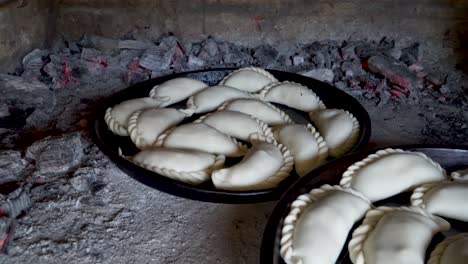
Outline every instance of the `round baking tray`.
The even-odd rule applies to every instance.
[[[288,214],[291,203],[300,195],[308,192],[325,184],[335,185],[340,183],[342,173],[352,164],[367,157],[370,153],[374,153],[379,149],[374,149],[341,157],[318,168],[300,179],[286,191],[274,209],[267,224],[264,232],[261,246],[260,261],[261,264],[285,264],[280,254],[280,247],[281,231],[284,219]],[[448,173],[468,167],[468,148],[462,148],[433,145],[409,145],[392,147],[412,151],[422,152],[440,164]],[[389,205],[389,204],[398,206],[409,205],[411,192],[406,192],[375,203],[374,206]],[[451,223],[452,227],[451,232],[468,232],[468,225],[460,221],[446,219]],[[345,264],[351,263],[348,253],[347,244],[351,238],[352,230],[337,262]],[[443,239],[443,234],[436,234],[427,251],[426,258],[427,258],[434,246]],[[359,223],[352,228],[357,228]]]
[[[228,191],[215,189],[211,182],[204,183],[200,185],[192,185],[168,178],[140,167],[119,156],[119,148],[121,148],[124,155],[134,155],[138,151],[129,138],[115,135],[108,129],[104,119],[104,114],[107,108],[126,100],[148,96],[150,90],[156,85],[177,77],[188,77],[200,80],[210,85],[215,85],[226,75],[237,68],[216,69],[187,72],[169,75],[138,83],[108,98],[95,112],[92,130],[95,142],[102,151],[124,172],[136,180],[148,186],[173,195],[196,200],[220,203],[253,203],[277,200],[287,188],[299,178],[295,173],[281,182],[277,188],[252,191]],[[319,96],[328,108],[339,108],[351,112],[360,123],[360,133],[358,141],[355,146],[350,152],[360,151],[368,143],[371,131],[371,127],[369,115],[356,99],[344,92],[328,84],[306,77],[297,74],[273,70],[267,70],[281,81],[287,80],[299,83],[307,86]],[[284,106],[276,105],[290,115],[295,122],[302,123],[311,122],[307,114]],[[185,106],[185,101],[169,107],[181,108]],[[195,115],[183,123],[190,122],[196,119],[201,115]]]

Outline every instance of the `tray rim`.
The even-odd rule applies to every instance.
[[[144,175],[150,173],[155,174],[144,169],[119,156],[116,152],[112,151],[100,138],[100,133],[98,127],[98,123],[103,121],[103,117],[106,109],[119,98],[129,93],[130,95],[130,90],[150,85],[156,81],[161,83],[167,80],[187,75],[222,71],[227,73],[240,68],[234,67],[228,68],[218,68],[189,71],[165,75],[134,84],[124,89],[105,98],[95,111],[90,127],[92,136],[94,142],[99,148],[116,166],[126,174],[137,181],[157,190],[173,195],[184,198],[206,202],[236,204],[246,204],[264,202],[278,200],[287,188],[288,189],[295,182],[290,178],[291,183],[280,185],[280,187],[270,189],[251,191],[243,191],[241,192],[212,189],[204,189],[196,188],[196,185],[192,185],[174,180],[157,174],[158,178],[148,177]],[[331,85],[312,78],[300,75],[295,73],[269,69],[264,69],[274,75],[281,74],[294,75],[294,82],[298,79],[308,80],[319,84],[327,89],[333,89],[333,92],[349,98],[359,109],[361,116],[357,118],[360,124],[364,124],[363,131],[358,143],[349,153],[358,152],[364,149],[368,144],[371,134],[371,123],[369,114],[363,105],[351,95]]]
[[[295,199],[291,197],[295,194],[296,199],[300,194],[295,190],[313,180],[309,178],[308,174],[297,181],[288,188],[282,195],[272,211],[263,232],[260,249],[259,262],[261,264],[272,264],[276,258],[275,251],[278,229],[287,212],[290,205]],[[445,150],[456,152],[466,152],[468,158],[468,146],[459,146],[451,144],[405,144],[403,145],[399,145],[373,148],[365,151],[350,153],[340,157],[314,170],[309,174],[315,174],[318,170],[321,174],[329,167],[351,157],[358,157],[362,155],[366,156],[380,150],[391,148],[395,149],[412,150],[416,149],[423,150],[421,149],[428,150],[432,149]],[[326,184],[326,182],[318,184],[321,185]],[[353,162],[359,161],[357,159]]]

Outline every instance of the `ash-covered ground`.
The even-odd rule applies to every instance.
[[[168,34],[156,42],[146,42],[129,39],[117,40],[86,36],[79,42],[62,41],[50,50],[35,50],[25,57],[16,72],[0,74],[0,212],[0,263],[257,263],[262,232],[275,202],[249,205],[229,205],[198,202],[180,198],[156,191],[133,180],[120,171],[93,143],[88,130],[93,111],[102,99],[137,82],[175,72],[216,67],[238,67],[251,65],[300,73],[332,84],[356,97],[368,111],[372,120],[372,135],[370,147],[420,143],[468,146],[468,78],[453,64],[430,63],[420,53],[420,43],[401,48],[395,41],[387,39],[376,41],[324,41],[293,45],[246,47],[211,38],[198,43],[185,43]]]

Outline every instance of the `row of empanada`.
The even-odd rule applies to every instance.
[[[356,119],[348,112],[336,109],[326,109],[318,96],[306,87],[295,83],[287,82],[280,82],[263,69],[248,67],[233,72],[224,78],[218,86],[209,87],[205,83],[188,78],[176,78],[155,86],[150,93],[150,97],[128,100],[108,109],[104,117],[110,129],[115,133],[122,136],[129,135],[134,144],[141,150],[158,147],[205,152],[220,156],[237,157],[245,155],[247,148],[236,140],[249,141],[250,136],[254,134],[273,139],[290,149],[292,154],[296,159],[296,172],[302,176],[321,164],[328,155],[339,156],[353,147],[359,132],[359,125]],[[317,125],[318,131],[310,125],[295,125],[288,115],[268,102],[283,104],[304,111],[310,111],[310,117]],[[190,115],[216,111],[203,116],[192,124],[178,125]],[[187,99],[187,108],[179,110],[165,107]],[[275,129],[273,134],[270,126]],[[178,168],[171,168],[172,172]],[[318,132],[323,133],[324,138]],[[181,173],[186,171],[180,169]]]
[[[435,233],[449,230],[451,225],[440,216],[468,222],[468,205],[463,199],[468,196],[468,181],[447,181],[447,175],[440,165],[421,153],[390,149],[386,149],[370,155],[366,158],[350,166],[343,175],[341,186],[333,186],[325,185],[299,197],[291,204],[291,210],[283,223],[280,254],[287,263],[335,263],[344,245],[352,226],[365,215],[364,221],[353,233],[352,239],[347,246],[353,263],[423,263],[426,249]],[[415,188],[411,200],[413,207],[379,207],[371,210],[372,203]],[[451,256],[445,251],[444,259],[455,260],[462,259],[462,255]],[[453,180],[463,178],[465,171],[452,173]],[[445,261],[431,263],[452,263]],[[468,246],[465,238],[463,246]],[[440,253],[434,253],[440,259]]]

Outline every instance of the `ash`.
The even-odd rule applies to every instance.
[[[0,239],[0,263],[237,263],[258,263],[259,247],[263,230],[274,203],[247,205],[229,205],[205,203],[175,197],[149,188],[133,180],[120,171],[98,149],[90,139],[88,124],[94,110],[102,99],[137,82],[175,72],[220,67],[239,67],[251,65],[267,68],[295,72],[330,83],[354,96],[366,107],[373,121],[371,147],[413,143],[446,144],[468,146],[468,78],[453,65],[431,64],[421,57],[420,44],[415,43],[407,47],[399,47],[395,41],[385,38],[379,41],[324,41],[294,45],[248,47],[211,38],[198,42],[184,42],[171,35],[165,35],[155,42],[147,42],[131,39],[115,40],[86,35],[78,42],[62,41],[49,50],[35,50],[24,57],[16,72],[0,74]]]

